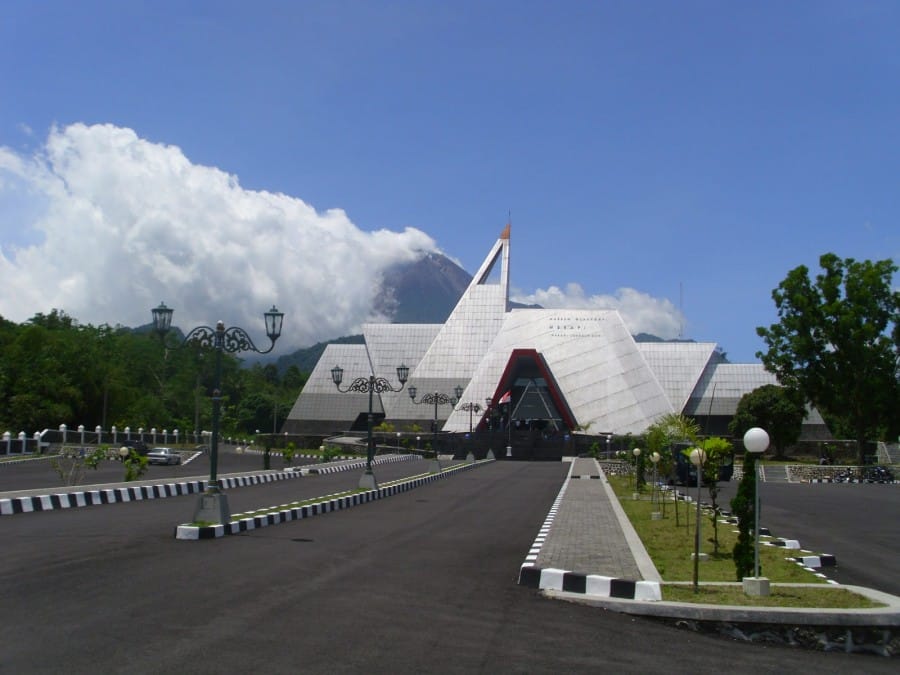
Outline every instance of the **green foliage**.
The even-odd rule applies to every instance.
[[[743,395],[738,404],[737,410],[729,425],[729,432],[736,438],[742,438],[745,432],[752,427],[761,427],[767,431],[774,447],[776,459],[784,459],[784,450],[799,439],[803,420],[806,415],[806,411],[797,393],[784,387],[767,384]]]
[[[65,451],[50,459],[50,466],[58,475],[63,485],[72,486],[80,484],[82,480],[86,469],[96,470],[101,462],[107,458],[106,447],[98,447],[89,454],[83,455],[80,450],[71,450]]]
[[[700,428],[696,421],[682,414],[671,413],[661,417],[645,431],[645,440],[648,450],[659,452],[660,458],[657,468],[660,476],[671,476],[674,472],[674,458],[669,450],[673,444],[685,442],[696,444],[699,438]]]
[[[341,456],[341,449],[337,446],[329,444],[324,447],[322,454],[324,462],[329,462]]]
[[[738,536],[732,552],[732,557],[734,562],[737,580],[754,575],[754,539],[752,533],[755,523],[755,484],[756,459],[753,453],[745,452],[743,466],[743,474],[735,496],[731,501],[732,514],[738,519]]]
[[[670,413],[660,418],[659,420],[649,427],[647,433],[655,433],[660,434],[665,446],[669,446],[673,443],[685,441],[695,443],[699,437],[700,431],[700,426],[696,421],[682,414]]]
[[[97,447],[89,454],[84,459],[84,467],[96,470],[102,460],[107,459],[107,452],[105,447]]]
[[[292,441],[286,444],[286,446],[282,452],[285,465],[291,466],[294,458],[297,452],[297,445]]]
[[[900,379],[897,374],[900,339],[900,291],[893,290],[892,277],[898,268],[891,260],[858,262],[851,258],[841,259],[830,252],[819,258],[822,272],[811,281],[808,269],[802,265],[792,270],[771,294],[778,311],[779,323],[756,329],[767,345],[767,351],[756,353],[767,369],[775,374],[783,385],[797,391],[820,411],[839,433],[845,430],[858,442],[859,462],[863,464],[866,440],[871,438],[894,439],[900,431]]]
[[[155,334],[137,332],[121,327],[83,325],[57,309],[47,315],[39,314],[20,325],[0,319],[0,429],[37,430],[67,424],[71,430],[81,424],[90,430],[99,425],[107,431],[111,426],[179,429],[185,432],[210,428],[212,411],[210,395],[213,387],[215,358],[211,350],[192,346],[166,350]],[[272,364],[241,368],[239,358],[223,353],[221,431],[227,435],[250,434],[258,429],[267,432],[282,424],[307,378],[296,367],[288,368],[282,377]],[[175,328],[171,337],[181,337]]]
[[[704,451],[706,458],[702,468],[703,483],[707,488],[712,508],[710,515],[710,519],[713,529],[713,535],[712,542],[714,546],[714,554],[718,555],[719,551],[719,507],[718,502],[720,468],[733,461],[733,449],[731,443],[725,439],[718,437],[711,437],[701,440],[699,445]]]
[[[149,465],[149,461],[147,457],[139,454],[132,449],[124,461],[124,466],[125,470],[124,481],[129,482],[137,480],[144,475]]]

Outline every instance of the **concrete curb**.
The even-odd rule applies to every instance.
[[[661,582],[662,578],[655,567],[650,556],[633,526],[621,506],[620,502],[602,471],[599,463],[595,461],[595,465],[603,477],[602,483],[616,516],[642,577],[645,581]]]
[[[58,454],[46,454],[48,455],[26,456],[16,459],[7,459],[3,461],[0,461],[0,468],[7,465],[12,465],[29,462],[45,460],[49,460],[59,456]],[[9,458],[10,455],[3,455]]]
[[[628,614],[702,621],[722,621],[831,626],[876,626],[896,628],[900,626],[900,598],[870,588],[848,585],[839,587],[888,605],[882,608],[860,609],[819,609],[735,606],[668,602],[637,603],[622,599],[591,597],[563,591],[547,590],[547,596],[603,607]],[[772,584],[772,587],[806,587],[821,588],[821,584]],[[740,583],[720,582],[708,583],[703,586],[720,585],[740,586]]]
[[[218,538],[239,533],[345,509],[405,492],[425,484],[446,478],[456,473],[477,467],[496,460],[482,460],[475,463],[466,463],[445,469],[441,472],[406,480],[378,489],[343,497],[327,498],[309,505],[290,508],[258,516],[252,516],[225,524],[203,527],[199,527],[186,524],[175,526],[175,539],[194,541]]]
[[[557,591],[580,594],[593,597],[614,598],[636,601],[661,601],[661,585],[655,581],[636,581],[612,578],[600,575],[588,575],[550,568],[542,569],[525,564],[520,569],[518,584],[527,587],[547,591]]]

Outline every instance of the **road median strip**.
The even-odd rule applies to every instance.
[[[46,511],[182,496],[202,493],[207,489],[208,481],[203,479],[176,482],[164,481],[147,484],[80,490],[72,486],[68,490],[40,495],[0,498],[0,516],[6,516]],[[365,467],[366,461],[362,460],[330,466],[321,465],[301,470],[269,471],[262,473],[220,477],[219,482],[224,489],[234,489],[283,480],[293,479],[312,474],[316,475]],[[375,458],[374,463],[378,465],[418,459],[417,455],[391,455]]]
[[[186,524],[175,526],[175,539],[194,541],[208,539],[213,539],[323,514],[356,506],[411,490],[420,486],[490,462],[495,460],[481,460],[475,463],[467,462],[444,469],[439,473],[424,474],[387,483],[375,490],[354,491],[298,502],[294,505],[288,505],[284,508],[278,507],[265,508],[244,514],[238,514],[230,523],[205,526]],[[257,515],[261,510],[266,513]]]

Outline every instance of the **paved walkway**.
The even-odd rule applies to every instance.
[[[562,498],[547,537],[540,549],[534,566],[541,568],[554,568],[585,574],[593,574],[636,581],[647,578],[640,571],[634,553],[622,527],[617,512],[618,502],[609,497],[607,483],[594,459],[577,458],[572,464],[569,481],[565,484]]]

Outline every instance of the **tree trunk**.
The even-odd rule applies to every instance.
[[[857,450],[857,462],[859,466],[863,466],[865,463],[865,451],[866,443],[865,439],[866,435],[864,430],[858,429],[856,434]]]

